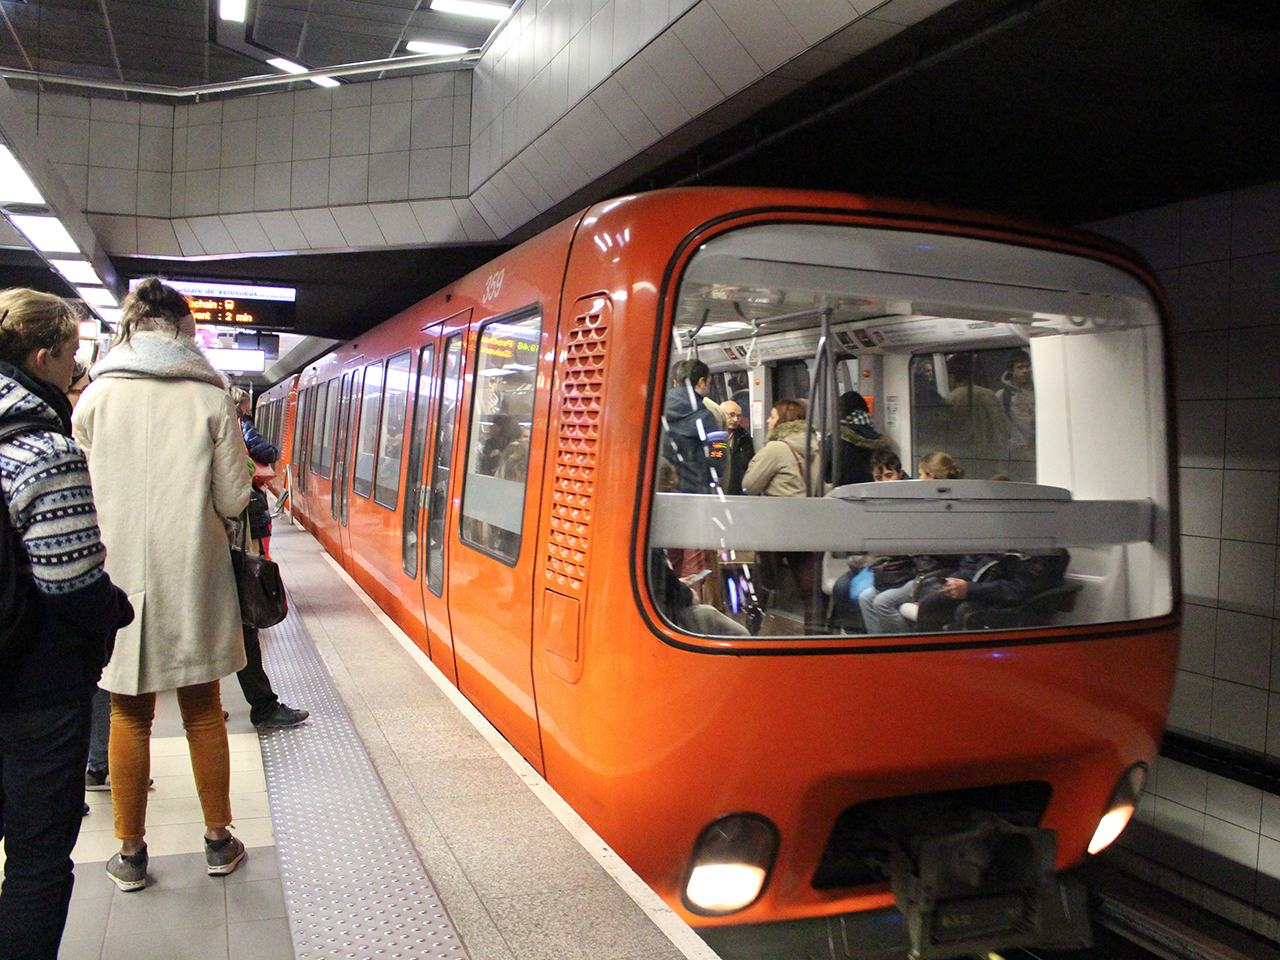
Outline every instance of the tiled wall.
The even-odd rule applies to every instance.
[[[38,122],[40,142],[62,173],[85,212],[150,217],[189,217],[436,198],[466,194],[470,127],[470,71],[458,71],[177,106],[58,95],[29,96],[28,108]]]
[[[1175,334],[1185,620],[1179,670],[1169,722],[1171,728],[1280,759],[1280,596],[1277,577],[1278,507],[1280,500],[1280,182],[1157,208],[1089,226],[1137,248],[1160,274],[1172,304]],[[1141,822],[1124,837],[1126,848],[1186,879],[1184,895],[1203,885],[1233,898],[1238,921],[1262,930],[1263,914],[1280,915],[1280,797],[1162,758],[1139,812]]]

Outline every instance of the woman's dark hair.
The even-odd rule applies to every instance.
[[[77,338],[79,315],[69,302],[57,296],[25,288],[12,288],[0,292],[0,359],[21,367],[33,350],[46,349],[56,352],[65,345]]]
[[[843,419],[855,412],[869,413],[869,407],[864,396],[855,390],[850,390],[840,396],[838,403],[838,417]]]
[[[778,414],[778,424],[805,419],[806,407],[800,400],[790,399],[775,401],[772,409]]]
[[[192,311],[185,297],[175,289],[166,285],[157,277],[150,277],[142,281],[125,299],[122,305],[122,318],[116,338],[117,342],[128,342],[137,330],[159,330],[177,334],[179,322]]]

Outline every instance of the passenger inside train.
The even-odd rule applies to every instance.
[[[713,496],[692,497],[687,486],[655,496],[649,546],[712,558],[714,569],[674,568],[681,581],[722,584],[702,597],[758,638],[870,635],[958,628],[952,622],[854,615],[830,595],[853,555],[911,558],[913,581],[929,558],[1011,554],[1058,570],[1042,588],[1050,598],[1015,618],[1023,627],[1112,622],[1158,615],[1171,607],[1166,521],[1152,505],[1168,501],[1153,457],[1163,456],[1165,416],[1157,316],[1139,285],[1101,263],[1060,255],[1023,255],[990,244],[990,263],[944,238],[815,225],[774,224],[749,227],[712,239],[691,258],[680,285],[668,355],[668,384],[692,364],[707,371],[702,391],[711,401],[740,403],[758,461],[772,447],[774,475],[762,487],[747,469],[742,495],[712,482]],[[872,483],[869,458],[885,451],[913,463],[943,451],[965,468],[889,483]],[[1009,618],[977,616],[969,608],[962,629],[994,629]],[[1147,412],[1122,422],[1107,412],[1119,407]],[[1107,294],[1086,297],[1081,270]],[[711,455],[706,441],[685,460]],[[791,480],[781,497],[777,476]]]

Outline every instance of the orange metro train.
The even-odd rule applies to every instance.
[[[596,203],[339,348],[258,398],[258,428],[283,449],[293,514],[588,823],[725,958],[786,954],[781,945],[849,941],[936,958],[1031,944],[1079,945],[1088,941],[1081,891],[1068,870],[1115,838],[1135,808],[1162,733],[1177,656],[1180,606],[1167,309],[1152,272],[1124,248],[1096,236],[913,203],[785,190],[691,187]],[[1054,586],[987,605],[971,598],[945,627],[910,621],[911,601],[887,621],[866,617],[850,578],[876,557],[909,557],[916,568],[1021,570],[1047,556],[1067,564]],[[924,455],[942,450],[963,465],[963,476],[877,482],[831,470],[855,434],[884,437],[910,473]],[[761,468],[800,476],[799,496],[738,494],[722,403],[741,407]],[[784,399],[803,399],[808,419],[765,424]],[[845,404],[853,390],[868,401],[857,418]]]

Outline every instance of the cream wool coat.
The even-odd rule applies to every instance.
[[[215,680],[242,669],[246,662],[238,601],[223,518],[241,513],[250,498],[251,476],[237,415],[220,374],[212,368],[192,339],[158,331],[135,333],[129,342],[118,345],[91,370],[95,381],[84,391],[73,416],[73,435],[87,456],[110,577],[127,593],[136,613],[133,623],[120,631],[100,685],[111,692],[131,695],[169,690]]]

